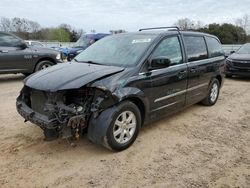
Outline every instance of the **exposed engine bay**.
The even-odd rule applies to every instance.
[[[30,121],[38,125],[44,130],[45,140],[53,140],[59,137],[66,138],[73,138],[77,139],[86,131],[88,126],[88,122],[91,116],[97,117],[100,112],[105,109],[115,104],[116,99],[113,97],[109,91],[106,91],[99,88],[94,88],[85,86],[79,89],[68,90],[53,92],[47,92],[29,88],[30,87],[25,86],[22,90],[20,95],[17,101],[17,108],[19,112],[25,119],[25,121]],[[26,107],[26,111],[23,109]]]

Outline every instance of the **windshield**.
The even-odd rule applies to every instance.
[[[83,36],[79,38],[78,41],[72,46],[76,48],[77,47],[87,48],[90,44],[91,38],[85,37],[87,36]]]
[[[242,46],[237,52],[239,54],[250,54],[250,44],[246,44]]]
[[[99,64],[119,66],[127,67],[128,66],[134,66],[145,51],[156,37],[155,35],[143,35],[135,34],[131,35],[127,34],[119,34],[117,35],[113,35],[105,38],[99,41],[92,45],[80,54],[75,58],[79,62],[93,62]]]

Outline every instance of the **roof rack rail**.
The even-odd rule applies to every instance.
[[[147,28],[143,28],[138,30],[140,31],[151,30],[164,29],[172,29],[170,28],[175,29],[178,31],[180,31],[179,27],[175,26],[171,27],[161,27]]]

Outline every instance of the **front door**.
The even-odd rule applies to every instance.
[[[175,35],[163,39],[159,44],[151,55],[150,60],[160,57],[164,57],[170,60],[170,63],[168,67],[159,69],[155,69],[151,70],[151,80],[150,103],[150,109],[153,116],[157,115],[158,116],[164,115],[172,112],[178,110],[176,109],[182,108],[185,104],[185,100],[187,85],[187,66],[184,62],[183,53],[182,54],[183,49],[180,40],[179,36]]]

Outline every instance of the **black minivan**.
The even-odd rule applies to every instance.
[[[129,147],[135,140],[142,125],[153,121],[161,117],[172,114],[186,107],[199,102],[209,106],[214,105],[217,101],[224,77],[224,65],[225,57],[219,40],[214,36],[203,33],[186,31],[181,31],[177,28],[161,28],[142,29],[138,32],[121,34],[109,36],[95,43],[80,54],[71,62],[57,65],[36,73],[24,81],[24,86],[16,103],[18,112],[28,121],[38,125],[43,129],[46,141],[60,137],[65,138],[77,138],[86,131],[89,139],[93,142],[114,150],[123,150]],[[158,31],[155,29],[166,29]]]

